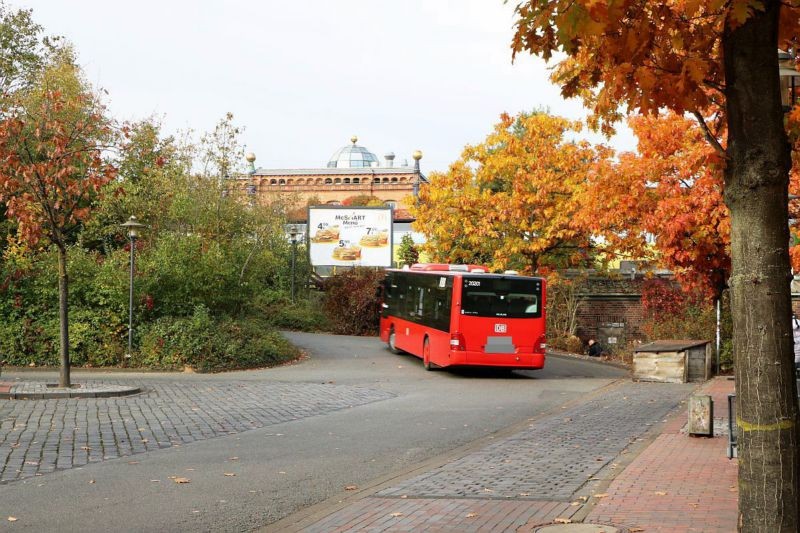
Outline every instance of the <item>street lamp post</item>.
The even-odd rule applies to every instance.
[[[778,51],[779,69],[779,73],[781,85],[781,95],[782,105],[784,112],[790,111],[795,104],[797,97],[796,92],[798,88],[798,78],[800,78],[800,71],[796,70],[795,55],[789,52]]]
[[[289,235],[292,246],[291,271],[291,301],[293,305],[295,302],[295,280],[296,276],[295,274],[296,264],[297,242],[299,233],[297,226],[293,224],[290,227]]]
[[[129,293],[129,320],[128,343],[128,349],[125,358],[131,358],[132,352],[133,329],[134,285],[135,257],[135,242],[139,235],[140,230],[146,226],[138,222],[136,216],[130,216],[129,220],[121,225],[127,232],[130,242],[130,270]]]

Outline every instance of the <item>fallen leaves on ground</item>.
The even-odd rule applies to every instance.
[[[604,498],[608,496],[608,493],[600,493],[598,494],[594,494],[593,497],[598,498]]]
[[[236,475],[236,473],[231,473],[228,472],[224,473],[224,476],[229,477],[235,477]]]
[[[667,492],[663,491],[657,491],[653,494],[661,496],[666,496],[667,494]]]
[[[93,479],[91,479],[87,482],[90,484],[94,484],[97,482]]]
[[[191,482],[191,480],[187,478],[183,477],[174,477],[173,480],[175,483],[182,484],[186,484]]]
[[[478,514],[473,512],[466,514],[466,518],[474,518],[478,516]]]
[[[357,490],[359,486],[355,485],[348,485],[344,487],[346,491],[350,491]]]
[[[10,522],[14,522],[18,520],[17,518],[13,516],[10,516],[6,519]]]
[[[389,516],[394,517],[399,517],[403,515],[403,513],[399,512],[394,512],[389,514],[391,515]]]
[[[563,518],[559,517],[554,519],[554,522],[560,524],[567,524],[572,523],[571,519],[567,518]]]

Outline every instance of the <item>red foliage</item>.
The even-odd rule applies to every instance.
[[[681,290],[679,286],[661,279],[649,279],[644,281],[642,288],[642,306],[646,316],[650,318],[669,316],[674,316],[683,312],[689,303],[689,299],[686,293]]]
[[[95,107],[90,95],[68,98],[58,91],[46,91],[40,104],[31,108],[11,108],[9,116],[0,122],[0,200],[7,205],[7,215],[18,222],[18,234],[29,243],[35,243],[43,236],[61,248],[65,246],[66,236],[88,218],[92,200],[99,195],[101,187],[115,178],[117,169],[103,160],[101,139],[109,136],[109,129],[101,109]]]

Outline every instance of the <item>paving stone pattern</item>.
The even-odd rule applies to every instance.
[[[590,478],[613,460],[626,447],[647,431],[650,426],[661,421],[693,389],[692,385],[629,383],[585,403],[536,422],[528,429],[489,445],[483,449],[378,493],[380,497],[475,498],[527,498],[539,500],[566,501]]]
[[[104,380],[103,383],[134,385],[145,391],[135,396],[107,398],[28,400],[0,400],[0,483],[23,479],[61,469],[66,469],[108,459],[116,458],[273,425],[395,397],[390,392],[331,384],[224,381],[192,381]]]

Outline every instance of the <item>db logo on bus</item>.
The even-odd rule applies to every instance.
[[[507,325],[505,324],[495,324],[494,327],[494,332],[497,333],[506,333],[507,331]]]

